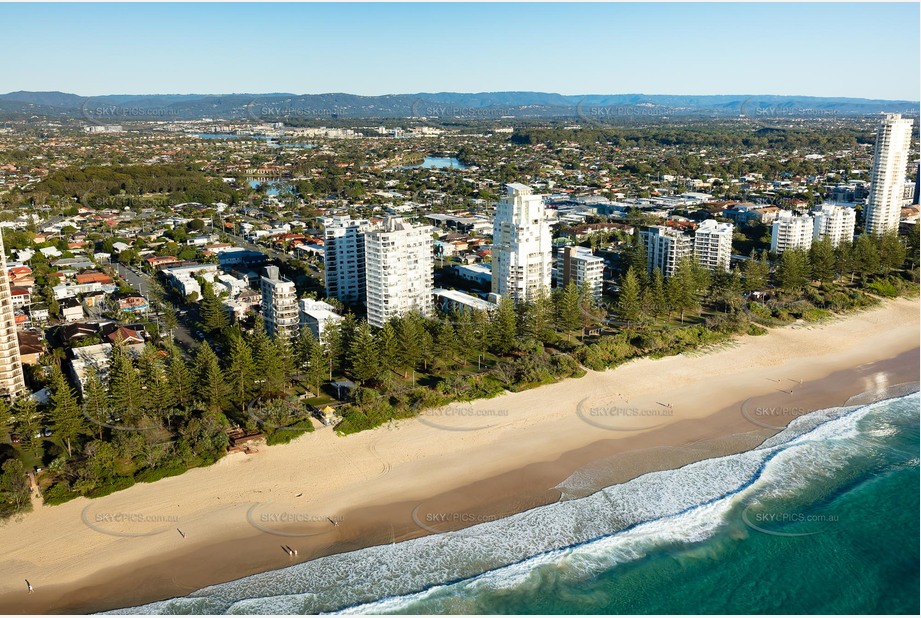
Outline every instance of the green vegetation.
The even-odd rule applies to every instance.
[[[268,445],[287,442],[313,429],[312,408],[333,405],[341,418],[335,431],[348,434],[417,415],[428,408],[521,390],[646,356],[661,357],[725,343],[738,334],[757,336],[794,321],[813,323],[896,296],[918,294],[918,236],[859,237],[852,246],[815,242],[809,251],[770,255],[770,227],[759,224],[735,229],[734,252],[752,257],[732,273],[710,273],[685,260],[671,277],[646,272],[646,251],[621,229],[598,231],[580,243],[620,254],[620,293],[598,302],[573,285],[519,305],[505,298],[495,311],[428,318],[410,313],[377,329],[348,313],[340,326],[327,327],[322,344],[306,330],[291,343],[269,337],[258,319],[251,333],[230,326],[217,289],[203,282],[195,329],[204,332],[207,343],[188,361],[175,347],[149,345],[139,354],[116,348],[106,382],[91,373],[79,396],[60,369],[65,350],[57,347],[28,372],[31,386],[49,386],[50,402],[40,406],[28,398],[0,408],[0,519],[30,509],[28,472],[41,468],[34,476],[47,503],[56,504],[80,495],[95,497],[213,463],[226,452],[232,428],[263,434]],[[497,198],[502,182],[555,182],[553,190],[580,195],[647,197],[700,190],[721,198],[790,206],[793,199],[814,205],[832,186],[867,177],[875,122],[860,119],[772,128],[744,119],[701,121],[688,118],[677,121],[639,121],[571,130],[555,120],[515,121],[515,134],[492,133],[493,123],[470,124],[478,130],[451,134],[451,122],[442,136],[405,139],[310,140],[317,148],[268,147],[261,139],[207,141],[185,135],[86,136],[67,128],[46,128],[51,136],[64,134],[76,147],[43,147],[44,137],[29,145],[22,131],[3,140],[0,162],[11,163],[0,219],[13,222],[26,214],[37,216],[19,229],[3,228],[6,249],[55,247],[66,257],[101,251],[134,266],[149,254],[213,262],[187,240],[192,236],[219,230],[220,221],[262,227],[300,220],[309,236],[321,211],[371,217],[385,205],[426,204],[415,211],[483,214]],[[36,282],[32,298],[61,315],[52,288],[60,282],[50,259],[38,252],[30,260]],[[478,171],[395,169],[428,155],[455,156]],[[74,216],[83,204],[97,211],[55,237],[38,228],[51,216]],[[180,317],[154,281],[147,291],[167,330],[175,328]],[[315,290],[323,272],[310,269],[306,261],[292,261],[298,291]],[[621,222],[636,226],[660,223],[662,218],[635,209]],[[348,379],[358,386],[351,393],[331,387],[329,382]],[[161,233],[166,217],[187,220]],[[86,247],[70,248],[71,238],[85,234]],[[565,225],[560,233],[576,238],[579,225]],[[345,119],[326,119],[330,126],[351,126]],[[598,213],[585,223],[612,222]],[[280,193],[270,198],[268,178]],[[215,201],[231,204],[218,214]],[[97,336],[74,345],[100,343]],[[250,173],[261,181],[252,189]]]
[[[60,196],[68,196],[84,201],[86,206],[102,208],[121,208],[133,205],[145,205],[145,200],[139,198],[153,194],[166,194],[173,203],[188,202],[212,203],[217,201],[234,202],[235,196],[220,179],[211,178],[196,169],[171,165],[127,165],[123,166],[104,166],[70,167],[52,172],[35,186],[34,192]]]
[[[308,408],[292,394],[298,378],[287,364],[292,355],[287,343],[266,336],[263,329],[247,337],[237,327],[224,333],[233,344],[223,366],[207,342],[203,344],[190,364],[172,344],[159,349],[148,343],[139,354],[117,345],[113,350],[106,385],[90,370],[81,402],[57,365],[52,365],[48,382],[50,403],[40,410],[31,398],[18,398],[13,409],[0,402],[0,441],[9,445],[0,483],[0,518],[12,515],[29,507],[28,482],[22,490],[26,468],[45,467],[38,480],[46,503],[57,504],[78,496],[97,497],[125,488],[136,482],[149,482],[196,467],[209,465],[224,455],[228,445],[228,430],[233,424],[265,433],[269,444],[285,442],[313,429]]]
[[[819,131],[804,129],[752,129],[747,126],[712,124],[695,126],[621,127],[586,128],[576,129],[529,128],[517,129],[512,136],[512,142],[520,144],[547,143],[553,145],[564,143],[587,145],[606,142],[621,148],[639,147],[643,148],[682,145],[696,147],[726,147],[769,148],[780,146],[787,148],[806,148],[826,151],[844,148],[853,148],[859,143],[872,143],[872,134],[854,129],[843,129]],[[688,157],[683,165],[693,167],[694,157]],[[680,173],[681,163],[676,160],[671,166]]]

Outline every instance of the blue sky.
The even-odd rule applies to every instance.
[[[0,23],[4,24],[0,62],[0,92],[23,90],[58,90],[87,96],[128,93],[345,92],[368,95],[417,92],[526,90],[579,94],[593,93],[814,95],[919,100],[919,7],[918,3],[714,4],[209,4],[0,4]]]

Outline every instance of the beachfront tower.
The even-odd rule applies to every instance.
[[[299,330],[299,318],[297,297],[294,282],[279,277],[278,266],[266,266],[265,275],[261,277],[262,305],[262,312],[266,330],[269,335],[285,337],[289,340],[297,335]]]
[[[1,233],[0,235],[0,395],[13,399],[25,390],[25,382],[20,355],[16,324],[9,281],[9,275],[6,264],[5,251]]]
[[[821,204],[813,213],[814,226],[813,231],[813,240],[829,238],[832,246],[836,247],[843,242],[849,242],[853,240],[856,222],[856,210],[850,207],[832,204]]]
[[[518,302],[530,301],[538,297],[541,292],[549,292],[552,273],[552,241],[549,223],[541,195],[533,194],[532,189],[524,184],[513,183],[506,185],[507,194],[497,204],[493,228],[492,269],[492,292],[501,296],[507,296]]]
[[[425,225],[414,225],[398,217],[387,217],[382,228],[369,231],[365,234],[364,247],[365,253],[367,322],[374,327],[381,328],[392,318],[413,311],[429,317],[433,309],[433,246],[433,227]]]
[[[814,231],[814,221],[808,214],[797,215],[790,211],[781,211],[772,225],[771,251],[780,254],[789,249],[798,249],[809,250],[812,243]]]
[[[865,231],[870,234],[881,235],[898,229],[909,154],[913,120],[908,118],[902,118],[900,114],[886,114],[879,126],[877,132],[870,190],[865,212]]]
[[[366,294],[365,252],[364,251],[365,233],[371,228],[370,221],[362,219],[352,219],[347,216],[326,217],[322,221],[324,228],[324,252],[326,297],[335,298],[344,303],[352,305],[364,303]]]
[[[694,252],[699,264],[705,268],[712,271],[719,270],[728,271],[730,266],[731,248],[734,226],[730,223],[722,223],[709,219],[702,222],[696,231],[694,237]]]
[[[590,248],[578,246],[568,246],[563,249],[561,275],[562,288],[571,283],[580,288],[585,287],[593,297],[596,302],[601,300],[603,288],[604,260],[600,256],[595,256]]]
[[[648,274],[652,274],[655,269],[659,269],[665,277],[671,277],[675,272],[681,260],[692,255],[692,237],[680,231],[663,226],[652,226],[641,231],[640,235],[646,249]]]

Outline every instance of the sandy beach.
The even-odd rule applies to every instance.
[[[649,472],[754,447],[798,415],[820,408],[843,405],[851,396],[919,380],[919,301],[903,299],[826,323],[777,328],[761,338],[746,336],[715,350],[655,360],[642,359],[615,369],[530,390],[428,412],[423,417],[340,438],[327,426],[283,446],[260,447],[258,454],[231,454],[214,465],[150,484],[140,484],[98,500],[79,499],[51,508],[34,501],[35,511],[0,527],[0,613],[79,613],[123,607],[187,594],[201,587],[325,555],[460,528],[558,500],[561,494],[578,495]],[[298,550],[293,557],[282,546]]]

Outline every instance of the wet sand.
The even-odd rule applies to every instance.
[[[842,405],[853,395],[919,380],[918,302],[901,301],[823,325],[774,330],[767,337],[743,337],[737,344],[704,354],[635,362],[615,370],[436,412],[426,422],[410,421],[339,439],[326,428],[284,446],[264,448],[254,456],[232,455],[213,466],[92,501],[81,499],[56,507],[45,507],[1,528],[0,611],[14,613],[82,613],[129,606],[187,594],[205,586],[331,554],[460,528],[553,502],[565,491],[567,497],[586,495],[599,488],[650,472],[751,449],[802,412]],[[162,521],[124,521],[124,513],[155,515]],[[298,549],[297,557],[289,557],[282,544]],[[27,594],[25,577],[36,589]]]

